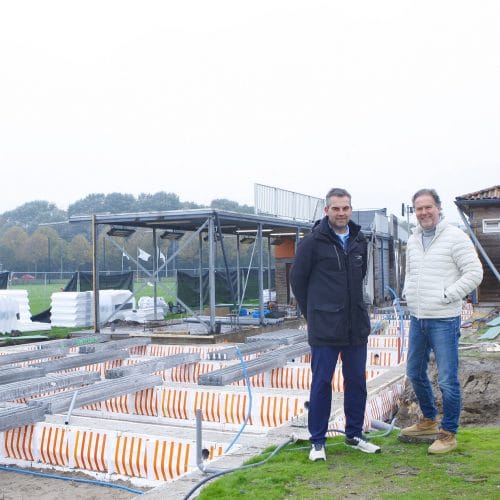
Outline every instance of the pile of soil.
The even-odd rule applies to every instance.
[[[461,352],[460,358],[459,375],[462,391],[462,408],[460,426],[500,426],[500,352],[482,352],[478,346],[477,350],[469,350]],[[404,391],[399,402],[399,408],[396,418],[397,425],[401,428],[414,423],[421,415],[415,394],[408,379],[406,379]],[[435,363],[431,358],[428,371],[436,399],[436,404],[440,413],[442,413],[442,403],[441,394],[437,382],[437,371]]]

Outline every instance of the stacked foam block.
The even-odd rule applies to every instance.
[[[80,327],[91,326],[93,322],[92,312],[93,298],[92,292],[57,292],[52,294],[51,299],[51,322],[53,326],[68,327]]]
[[[57,292],[52,294],[51,322],[53,326],[70,327],[84,327],[93,325],[93,292],[88,291],[86,292]],[[125,303],[126,308],[122,309],[111,319],[124,319],[127,312],[133,309],[133,299],[129,299],[131,294],[128,290],[101,290],[99,293],[99,309],[101,321],[106,321],[121,305]]]
[[[6,321],[9,317],[8,323],[0,327],[0,333],[9,333],[13,331],[19,331],[23,332],[41,330],[50,330],[50,324],[31,321],[31,314],[27,290],[17,289],[10,289],[8,290],[0,290],[0,298],[3,298],[3,304],[0,304],[0,316],[5,317],[0,322]],[[6,305],[9,301],[13,301],[15,305],[11,306]],[[15,312],[11,311],[14,306]]]
[[[16,329],[17,321],[17,314],[19,309],[17,301],[10,297],[4,295],[0,295],[0,333],[10,333]]]

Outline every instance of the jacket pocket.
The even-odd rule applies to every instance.
[[[316,304],[310,313],[308,322],[309,334],[316,339],[321,341],[338,343],[348,341],[348,328],[344,304]]]

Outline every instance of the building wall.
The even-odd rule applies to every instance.
[[[291,303],[289,280],[289,271],[293,262],[293,258],[286,258],[278,259],[278,257],[275,261],[275,275],[276,297],[277,303],[283,305]]]
[[[469,222],[472,229],[478,240],[490,259],[498,271],[500,268],[500,232],[484,233],[483,228],[483,219],[500,219],[500,201],[498,206],[491,205],[483,207],[478,206],[471,209],[470,213]],[[499,284],[495,276],[491,271],[480,253],[479,256],[483,265],[484,275],[483,280],[478,291],[478,302],[491,302],[500,303],[500,289]]]
[[[275,246],[275,277],[276,299],[278,304],[291,304],[289,277],[290,269],[294,259],[295,253],[295,239],[284,239],[283,243]]]

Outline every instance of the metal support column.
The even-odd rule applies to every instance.
[[[203,307],[204,303],[203,300],[204,296],[203,291],[203,274],[202,276],[203,268],[203,255],[202,251],[203,247],[202,237],[202,233],[200,231],[199,236],[199,314],[203,314]]]
[[[94,333],[100,333],[100,325],[99,302],[99,273],[98,268],[97,241],[98,237],[97,230],[96,216],[94,213],[92,216],[92,239],[93,261],[92,265],[93,273],[94,316]]]
[[[264,313],[263,290],[264,283],[263,270],[263,245],[262,228],[262,224],[258,224],[258,229],[257,235],[258,249],[259,260],[258,277],[259,301],[259,311],[260,325],[264,324]]]
[[[154,319],[156,320],[158,319],[157,310],[157,292],[158,270],[158,254],[157,239],[156,228],[153,228],[153,233],[152,237],[153,241],[153,285],[154,311],[153,309],[154,315]]]
[[[214,219],[211,215],[209,219],[208,234],[208,240],[209,262],[209,296],[210,318],[210,332],[213,333],[215,332],[215,247],[214,249],[215,242]]]
[[[236,254],[236,261],[237,283],[237,300],[240,310],[242,301],[241,296],[241,286],[240,265],[240,237],[238,233],[236,236],[236,245],[237,249]],[[239,309],[237,312],[238,312],[239,315]]]

